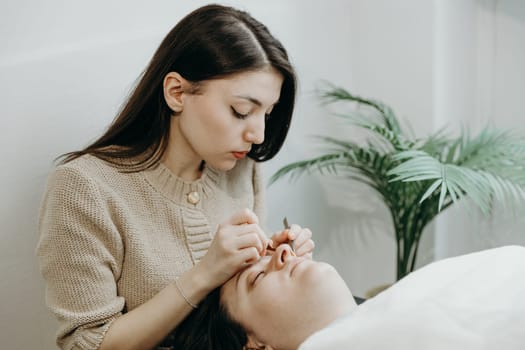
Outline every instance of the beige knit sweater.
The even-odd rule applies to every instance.
[[[177,177],[161,163],[153,169],[135,173],[123,173],[107,163],[92,156],[84,156],[56,168],[49,178],[41,209],[39,226],[41,235],[37,250],[42,273],[46,281],[46,302],[59,321],[57,343],[61,349],[97,350],[111,322],[125,312],[133,309],[151,298],[180,274],[194,265],[205,254],[218,225],[235,211],[247,207],[252,209],[263,220],[262,183],[258,164],[249,159],[241,161],[231,171],[224,173],[206,167],[200,180],[188,183]],[[190,203],[187,194],[196,191],[200,200],[195,204]]]

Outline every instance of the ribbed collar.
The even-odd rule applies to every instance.
[[[200,208],[203,200],[211,198],[214,188],[218,185],[221,172],[217,170],[209,167],[205,165],[201,177],[194,181],[188,181],[184,180],[172,173],[170,169],[166,167],[163,163],[159,162],[156,166],[143,172],[145,179],[152,187],[169,200],[177,204],[192,208]],[[187,195],[192,192],[198,192],[201,200],[196,204],[192,204],[188,202]]]

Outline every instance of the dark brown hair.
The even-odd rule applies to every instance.
[[[164,38],[128,99],[119,113],[103,135],[84,149],[62,155],[62,164],[86,154],[91,154],[115,164],[119,164],[121,159],[132,160],[131,171],[143,170],[157,163],[166,150],[171,120],[173,113],[165,102],[163,92],[163,78],[173,70],[197,86],[199,82],[271,66],[281,73],[284,78],[278,103],[274,108],[267,120],[265,130],[265,141],[259,145],[253,145],[248,156],[256,161],[265,161],[276,155],[285,140],[290,124],[294,106],[296,87],[296,79],[294,70],[289,61],[287,53],[282,45],[269,31],[266,27],[245,12],[229,7],[217,5],[209,5],[200,8],[187,15]]]
[[[163,342],[160,346],[176,349],[209,350],[242,350],[247,343],[248,338],[246,333],[242,326],[231,318],[228,312],[220,301],[221,288],[219,287],[214,290],[199,304],[198,308],[192,311]]]

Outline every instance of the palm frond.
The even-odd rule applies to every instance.
[[[351,150],[360,148],[360,146],[356,143],[352,141],[341,140],[339,139],[328,136],[315,136],[315,138],[329,145],[335,146],[337,150],[338,149],[343,152],[351,151]]]
[[[463,130],[459,137],[450,137],[444,128],[423,139],[406,135],[392,109],[383,103],[355,95],[342,88],[331,85],[319,93],[322,100],[327,103],[350,102],[352,108],[344,113],[336,115],[355,127],[366,132],[364,142],[355,142],[324,136],[318,137],[325,147],[324,155],[287,165],[276,172],[270,180],[270,184],[287,175],[293,180],[306,172],[314,171],[339,176],[368,185],[381,195],[391,214],[396,235],[397,259],[397,279],[401,278],[414,269],[418,245],[425,226],[440,212],[457,201],[465,199],[476,206],[484,213],[491,213],[497,201],[514,209],[525,202],[525,139],[510,132],[486,128],[475,137],[471,137],[468,130]]]
[[[461,140],[457,140],[456,142],[453,142],[446,132],[446,128],[442,128],[434,133],[430,135],[427,139],[423,141],[421,146],[417,147],[417,149],[427,152],[428,154],[441,160],[448,159],[446,162],[450,162],[451,159],[447,158],[456,153],[455,151],[461,142]]]
[[[377,121],[369,116],[365,117],[361,113],[353,112],[348,112],[346,113],[336,113],[335,115],[347,121],[351,124],[362,129],[368,130],[373,138],[372,140],[380,140],[380,144],[384,145],[383,141],[388,141],[388,148],[389,151],[396,150],[407,150],[415,143],[403,136],[403,134],[393,131],[389,126],[384,124],[384,120]]]
[[[304,173],[315,169],[322,173],[324,171],[328,171],[332,173],[336,173],[336,163],[344,156],[344,152],[335,153],[325,154],[325,155],[307,160],[300,161],[289,164],[281,168],[270,178],[269,183],[270,185],[289,174],[291,182],[296,179]]]
[[[401,134],[402,132],[399,122],[392,109],[388,106],[379,101],[365,98],[352,94],[343,88],[327,83],[327,87],[320,91],[320,96],[323,101],[327,103],[330,103],[342,101],[347,101],[354,102],[360,105],[368,106],[377,111],[383,119],[384,123],[389,130],[397,134]]]
[[[295,180],[305,173],[317,172],[322,174],[326,173],[334,175],[342,175],[366,184],[379,191],[384,193],[383,189],[388,182],[388,177],[386,174],[386,170],[393,166],[389,155],[384,155],[372,149],[364,148],[350,142],[346,142],[328,137],[322,139],[335,146],[332,152],[319,157],[296,162],[287,165],[278,170],[269,180],[270,185],[284,176],[289,176],[291,181]]]
[[[450,196],[453,202],[464,196],[469,197],[482,212],[487,214],[491,212],[494,200],[502,201],[525,202],[525,187],[510,179],[479,168],[475,169],[464,166],[443,163],[423,151],[407,151],[397,155],[393,158],[403,162],[389,171],[388,175],[393,176],[392,181],[412,182],[417,181],[434,180],[423,195],[419,202],[424,201],[438,191],[440,191],[438,210],[442,209],[446,196]]]
[[[470,138],[468,132],[461,135],[461,145],[457,159],[454,160],[454,163],[464,165],[471,167],[492,167],[496,168],[511,162],[519,163],[523,165],[525,160],[525,154],[521,151],[525,150],[525,143],[523,139],[515,135],[511,132],[507,130],[497,130],[485,128],[475,138]]]

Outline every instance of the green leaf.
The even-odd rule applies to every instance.
[[[432,183],[432,184],[426,191],[421,198],[419,203],[423,202],[426,199],[431,195],[432,195],[435,190],[443,183],[443,180],[441,179],[437,179],[437,180]]]

